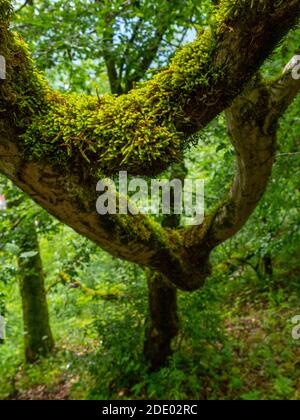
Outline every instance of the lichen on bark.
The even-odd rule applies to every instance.
[[[260,159],[259,150],[254,147],[251,156],[243,155],[237,167],[237,174],[230,193],[213,214],[208,215],[202,226],[180,230],[164,229],[144,217],[112,215],[102,217],[95,212],[96,195],[95,188],[97,176],[112,174],[122,169],[139,175],[156,174],[182,158],[182,153],[190,134],[196,132],[227,107],[238,96],[280,39],[297,22],[300,11],[300,0],[277,1],[273,0],[221,0],[211,27],[196,40],[177,53],[169,67],[126,95],[97,97],[62,95],[50,89],[46,81],[36,70],[23,41],[8,29],[8,7],[10,2],[1,0],[0,5],[0,53],[7,58],[8,79],[1,83],[0,100],[0,169],[40,204],[58,218],[114,255],[147,267],[162,274],[177,286],[185,290],[194,290],[202,286],[210,272],[209,255],[212,249],[240,229],[247,220],[261,196],[268,178],[265,169],[258,166],[254,179],[258,178],[260,169],[264,176],[262,183],[251,189],[252,194],[246,202],[242,203],[243,185],[250,184],[252,173],[247,159]],[[254,129],[249,138],[258,144],[254,137],[262,135],[258,127],[247,127],[248,131]],[[238,140],[235,145],[238,151],[243,146]],[[289,100],[299,91],[297,85]],[[234,135],[238,139],[238,129]]]

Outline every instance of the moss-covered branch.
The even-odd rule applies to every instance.
[[[227,107],[230,102],[242,89],[285,33],[296,23],[300,12],[300,0],[287,0],[283,2],[272,0],[222,0],[211,27],[196,40],[179,51],[168,68],[157,75],[151,80],[123,96],[83,97],[68,95],[63,97],[51,91],[34,69],[25,47],[18,37],[9,33],[6,27],[8,1],[2,0],[0,19],[1,30],[0,53],[6,58],[8,78],[2,85],[0,99],[1,107],[0,118],[10,117],[20,131],[20,139],[28,154],[36,159],[44,159],[52,163],[64,164],[71,168],[80,155],[85,165],[108,175],[123,169],[133,174],[147,175],[160,172],[174,162],[180,160],[189,135],[205,126],[210,120]]]
[[[121,291],[114,288],[110,290],[106,291],[99,289],[94,289],[88,287],[79,280],[78,279],[74,279],[69,275],[63,271],[61,271],[57,280],[53,283],[47,288],[47,294],[54,288],[59,284],[62,284],[70,288],[76,289],[80,289],[83,293],[92,298],[97,298],[108,301],[118,300],[119,299],[124,298],[124,294]]]
[[[210,272],[208,258],[212,248],[237,231],[251,214],[263,192],[272,166],[274,139],[274,118],[270,123],[262,124],[267,115],[263,113],[269,104],[270,94],[264,86],[255,87],[250,98],[241,97],[235,101],[228,114],[233,141],[240,155],[237,176],[227,202],[200,228],[187,229],[182,236],[178,231],[164,229],[144,216],[99,216],[94,208],[97,198],[95,188],[100,174],[108,175],[124,169],[132,173],[145,175],[159,172],[182,157],[182,151],[190,134],[201,128],[228,105],[248,82],[278,41],[299,18],[300,0],[273,1],[269,0],[222,0],[211,28],[197,40],[179,51],[169,67],[138,88],[123,96],[83,97],[72,95],[63,96],[51,90],[43,78],[35,69],[23,41],[8,29],[10,1],[0,0],[0,52],[7,60],[7,79],[1,83],[0,98],[0,170],[53,215],[112,254],[159,272],[180,288],[190,290],[198,288]],[[246,144],[240,142],[241,134],[252,134]],[[262,181],[257,181],[258,172],[263,175]],[[256,109],[261,109],[263,114],[257,114]]]
[[[9,176],[12,181],[49,212],[64,223],[69,225],[80,234],[88,238],[113,255],[152,269],[163,272],[166,276],[171,276],[180,288],[195,288],[191,278],[187,277],[185,273],[189,268],[188,264],[182,260],[182,244],[179,236],[176,232],[166,231],[158,224],[142,215],[112,215],[100,216],[96,211],[97,194],[96,189],[97,177],[84,173],[80,166],[75,166],[72,173],[64,171],[55,170],[49,165],[42,162],[31,162],[23,155],[22,151],[14,142],[16,132],[12,130],[8,122],[1,122],[0,127],[0,170]]]

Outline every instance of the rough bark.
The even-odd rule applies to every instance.
[[[149,317],[145,332],[146,338],[144,348],[144,354],[146,359],[150,364],[152,369],[155,370],[160,368],[165,365],[172,352],[171,346],[173,338],[175,338],[178,333],[179,327],[179,322],[177,314],[177,293],[176,288],[168,283],[161,274],[152,272],[147,275],[149,295]]]
[[[45,286],[45,279],[40,254],[38,239],[34,223],[31,223],[24,228],[24,234],[20,235],[19,244],[21,254],[29,252],[36,252],[34,256],[26,258],[22,258],[22,254],[18,259],[18,264],[20,291],[22,300],[23,318],[25,356],[27,363],[32,363],[38,360],[40,356],[46,356],[53,350],[54,342],[50,326]]]
[[[166,276],[170,276],[177,285],[183,289],[194,288],[203,277],[201,266],[199,272],[199,278],[192,278],[187,254],[183,248],[180,236],[177,232],[166,231],[157,223],[150,221],[146,216],[118,215],[99,216],[96,211],[96,201],[98,197],[95,188],[98,179],[94,177],[86,177],[80,172],[76,174],[76,167],[72,174],[57,173],[50,166],[39,162],[28,162],[16,145],[10,142],[7,136],[9,127],[7,127],[6,133],[0,137],[0,170],[7,175],[25,192],[50,213],[63,222],[69,225],[80,234],[88,238],[115,256],[161,272]],[[185,282],[186,272],[190,273],[188,277],[189,281]]]

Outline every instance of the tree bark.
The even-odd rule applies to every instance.
[[[237,154],[236,173],[230,190],[226,198],[212,214],[206,217],[205,222],[202,226],[184,229],[185,243],[189,250],[190,258],[194,257],[201,260],[201,249],[204,254],[229,238],[239,231],[253,212],[264,193],[273,168],[277,138],[276,133],[278,121],[300,89],[300,81],[292,78],[290,73],[282,75],[277,81],[269,85],[257,78],[253,80],[244,93],[236,99],[226,113],[228,127],[231,140]],[[158,363],[164,364],[171,352],[170,344],[176,330],[176,323],[173,318],[175,297],[170,301],[166,297],[172,298],[172,294],[166,290],[164,284],[159,284],[164,278],[158,278],[154,286],[150,279],[150,304],[152,319],[152,327],[148,331],[147,355],[152,361],[153,367],[160,367]],[[169,312],[169,320],[163,324],[163,316],[166,316],[166,312],[159,312],[158,304]],[[162,328],[167,325],[166,329]]]
[[[177,288],[161,274],[148,271],[147,274],[149,309],[149,316],[145,336],[144,354],[146,359],[150,364],[153,370],[159,369],[165,365],[172,354],[172,341],[177,335],[179,331],[179,319],[177,313]],[[165,215],[162,221],[162,227],[174,229],[179,227],[181,218],[180,215],[175,214],[174,207],[175,199],[174,191],[172,188],[170,200],[171,207],[170,215]],[[188,172],[183,161],[181,164],[173,165],[170,176],[170,181],[177,179],[181,181],[183,186],[187,172]]]
[[[214,212],[206,216],[205,221],[203,225],[185,229],[185,243],[189,243],[189,251],[198,250],[205,244],[207,248],[211,250],[236,234],[246,223],[264,194],[272,171],[276,153],[277,129],[279,120],[300,90],[300,80],[292,77],[291,70],[282,75],[278,80],[268,83],[257,78],[253,79],[244,92],[234,100],[231,106],[226,112],[227,124],[231,142],[236,152],[236,173],[231,188]]]
[[[117,215],[100,216],[95,212],[97,178],[122,169],[134,174],[146,175],[160,172],[179,158],[177,151],[185,146],[191,133],[195,133],[223,110],[237,97],[284,34],[299,20],[300,0],[246,0],[242,2],[225,0],[220,3],[212,28],[177,53],[169,68],[165,69],[144,85],[124,96],[88,99],[82,107],[81,98],[65,98],[51,90],[35,70],[23,42],[9,31],[9,13],[11,1],[2,0],[0,11],[0,54],[7,58],[7,80],[1,82],[0,97],[0,170],[50,213],[115,256],[131,261],[160,273],[178,287],[188,291],[200,288],[210,273],[209,254],[217,246],[232,236],[245,224],[265,191],[274,159],[277,121],[299,90],[299,80],[293,80],[288,72],[277,84],[267,83],[254,88],[241,98],[237,98],[227,114],[232,141],[237,153],[237,170],[233,185],[225,200],[212,213],[208,214],[203,225],[184,229],[165,229],[143,216]],[[84,146],[92,145],[87,156],[82,155]]]
[[[149,305],[149,316],[148,323],[146,327],[144,351],[145,358],[150,364],[152,369],[155,370],[159,369],[167,363],[168,359],[172,353],[171,343],[178,333],[179,327],[179,322],[177,314],[177,292],[176,288],[166,281],[162,275],[158,273],[148,273]]]
[[[24,227],[24,234],[20,236],[19,245],[21,253],[33,252],[35,255],[28,257],[20,255],[18,259],[19,278],[21,298],[22,299],[23,317],[25,357],[28,363],[32,363],[38,360],[40,356],[47,356],[53,350],[54,342],[50,326],[45,286],[45,278],[42,265],[37,234],[34,223],[31,222]]]
[[[262,257],[261,266],[263,278],[273,279],[273,273],[274,275],[273,266],[272,255],[269,253]]]

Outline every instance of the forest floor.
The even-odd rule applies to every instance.
[[[183,323],[186,332],[175,342],[176,352],[170,366],[158,373],[150,374],[143,368],[143,363],[133,356],[135,365],[125,371],[126,358],[120,359],[122,351],[115,342],[111,349],[99,353],[99,345],[95,337],[88,339],[90,344],[60,339],[57,343],[57,350],[51,358],[30,367],[16,366],[13,376],[6,383],[7,387],[5,399],[26,400],[110,399],[182,399],[229,399],[233,400],[300,399],[300,342],[292,338],[292,318],[300,314],[298,284],[300,276],[300,270],[282,274],[269,285],[258,285],[256,281],[246,285],[239,275],[232,276],[229,282],[224,278],[215,286],[218,290],[217,297],[211,298],[208,292],[207,300],[202,309],[202,315],[191,324],[195,309]],[[190,307],[194,306],[199,298],[195,294],[195,300],[189,302]],[[110,373],[111,363],[115,363],[117,367]],[[192,338],[186,337],[190,333]]]

